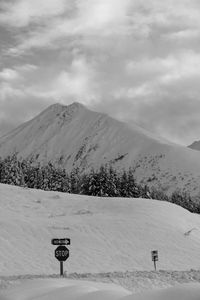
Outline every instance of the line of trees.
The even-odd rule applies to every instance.
[[[170,196],[155,188],[150,188],[146,185],[140,185],[135,180],[133,169],[118,171],[107,165],[101,166],[98,170],[93,169],[86,173],[82,173],[76,168],[69,173],[63,168],[55,166],[51,163],[44,165],[30,161],[32,160],[19,160],[16,153],[3,159],[0,157],[0,183],[8,184],[30,188],[40,189],[50,191],[55,191],[71,193],[104,197],[116,197],[147,198],[171,202],[179,205],[195,213],[200,213],[200,204],[192,200],[189,194],[180,191],[176,191]]]
[[[40,189],[50,191],[56,191],[88,195],[106,197],[104,196],[113,197],[140,197],[149,198],[150,196],[147,186],[142,186],[136,183],[133,170],[131,168],[127,171],[118,172],[109,165],[102,166],[97,170],[93,169],[87,173],[81,173],[78,168],[73,169],[69,174],[64,168],[57,167],[50,162],[46,165],[42,165],[39,163],[34,163],[30,160],[18,160],[17,155],[14,154],[3,159],[0,157],[0,183],[15,185],[30,188]]]

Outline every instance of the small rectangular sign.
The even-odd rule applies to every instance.
[[[154,261],[158,261],[158,251],[156,250],[152,251],[151,250],[152,257],[153,262]]]
[[[70,245],[70,239],[68,238],[64,238],[58,239],[60,238],[55,238],[51,240],[51,244],[56,245]]]

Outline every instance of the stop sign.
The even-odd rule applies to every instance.
[[[68,259],[69,255],[69,249],[67,247],[63,246],[58,246],[55,250],[55,257],[60,261],[66,261]]]

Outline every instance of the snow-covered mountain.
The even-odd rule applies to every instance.
[[[200,231],[200,216],[189,212],[181,207],[168,202],[146,199],[108,198],[93,197],[54,192],[47,192],[39,190],[26,189],[8,185],[0,184],[0,218],[1,222],[0,231],[0,275],[35,274],[59,274],[59,263],[54,256],[55,246],[51,245],[51,238],[71,237],[70,256],[63,266],[68,273],[76,272],[84,273],[142,270],[150,271],[155,269],[151,260],[151,250],[158,250],[159,258],[157,268],[163,270],[182,270],[199,269]]]
[[[89,110],[81,104],[74,103],[68,106],[57,104],[51,106],[33,119],[23,124],[14,130],[0,138],[0,156],[5,156],[14,152],[18,152],[18,156],[25,158],[29,157],[42,162],[51,161],[59,165],[63,165],[69,171],[75,167],[79,167],[84,170],[104,164],[109,163],[118,168],[123,168],[134,167],[137,180],[152,185],[160,186],[167,191],[175,189],[179,187],[195,194],[199,193],[200,171],[200,153],[191,149],[171,143],[163,139],[157,137],[136,125],[123,123],[112,118],[107,115]]]
[[[190,145],[188,147],[192,149],[200,151],[200,141],[196,141],[194,142]]]

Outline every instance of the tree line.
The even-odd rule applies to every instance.
[[[181,206],[195,213],[200,213],[200,203],[194,201],[188,193],[178,190],[174,192],[169,196],[162,191],[155,188],[150,188],[146,185],[138,184],[135,179],[133,169],[119,171],[113,168],[109,165],[104,165],[97,169],[92,169],[86,173],[81,172],[77,167],[68,173],[63,167],[57,167],[50,162],[45,165],[26,159],[19,160],[16,153],[5,158],[0,158],[0,183],[9,184],[19,186],[26,188],[32,188],[50,191],[66,192],[69,193],[95,196],[106,197],[112,197],[145,198],[154,199],[171,202]]]

